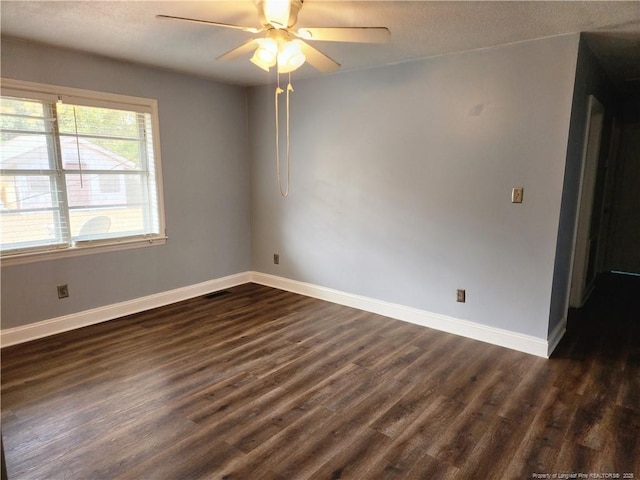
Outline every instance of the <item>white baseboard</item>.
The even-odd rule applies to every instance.
[[[434,313],[414,308],[357,295],[294,280],[257,272],[252,272],[252,282],[332,302],[415,324],[477,340],[534,355],[547,358],[564,333],[564,330],[556,329],[555,334],[555,344],[552,349],[547,340],[531,336]]]
[[[173,290],[42,321],[0,331],[0,345],[4,347],[17,344],[98,323],[196,297],[242,284],[251,282],[351,307],[446,332],[546,358],[550,356],[564,334],[566,329],[566,318],[555,328],[548,340],[476,323],[418,309],[345,292],[316,285],[258,272],[244,272]]]
[[[549,336],[548,342],[548,349],[546,357],[549,358],[563,337],[566,332],[567,318],[563,317],[559,323],[554,329]]]
[[[5,330],[0,331],[0,345],[4,347],[17,344],[98,323],[163,306],[250,282],[252,277],[250,271],[228,276],[180,288],[127,301],[92,309]]]

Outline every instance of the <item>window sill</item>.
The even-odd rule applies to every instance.
[[[76,246],[64,249],[34,252],[3,256],[0,260],[0,266],[5,267],[47,261],[93,254],[105,253],[146,247],[162,245],[166,244],[167,237],[155,237],[151,239],[139,239],[113,243]]]

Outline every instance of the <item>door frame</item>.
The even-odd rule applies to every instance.
[[[605,176],[600,229],[599,234],[599,246],[596,261],[596,265],[598,273],[612,270],[611,265],[610,252],[611,248],[610,233],[612,229],[612,216],[614,197],[614,193],[618,171],[618,159],[621,134],[621,125],[618,117],[613,117],[611,125],[611,137],[606,162],[606,172]]]
[[[604,125],[605,109],[601,102],[594,95],[589,95],[588,99],[587,116],[585,128],[578,196],[578,202],[576,218],[574,229],[574,240],[571,281],[569,300],[570,306],[576,308],[582,307],[593,289],[595,277],[591,279],[587,278],[589,264],[591,219],[593,211],[596,182],[601,146],[602,134]]]

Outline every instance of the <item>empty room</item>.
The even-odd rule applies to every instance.
[[[210,1],[1,1],[0,67],[1,423],[2,479],[251,479],[423,479],[640,478],[640,32],[639,1],[525,1],[521,2],[260,0]]]

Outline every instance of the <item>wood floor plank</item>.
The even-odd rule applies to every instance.
[[[251,478],[256,472],[272,471],[283,478],[289,478],[278,473],[280,467],[290,461],[300,446],[312,444],[318,436],[318,432],[325,428],[328,423],[335,417],[335,413],[327,410],[322,407],[316,407],[305,411],[304,414],[285,426],[279,433],[273,436],[243,457],[237,457],[228,462],[221,471],[222,476],[231,480]]]
[[[10,480],[45,479],[225,479],[229,480],[354,479],[524,479],[535,473],[588,472],[625,472],[640,477],[640,327],[637,316],[609,302],[612,294],[628,290],[610,287],[594,305],[570,316],[569,332],[550,361],[361,311],[250,283],[216,295],[205,296],[2,350],[2,434]]]
[[[429,448],[440,438],[447,427],[461,412],[464,406],[458,402],[445,396],[439,396],[431,401],[426,407],[411,423],[407,424],[401,433],[394,438],[389,447],[381,456],[391,466],[393,471],[397,473],[408,473],[421,456],[428,455]]]
[[[494,452],[499,451],[503,452],[507,451],[512,452],[516,451],[520,445],[524,427],[499,416],[491,416],[486,430],[468,457],[460,463],[458,472],[459,478],[499,478],[508,478],[507,472],[512,459],[506,455],[495,456]],[[491,463],[485,460],[491,458]],[[532,477],[533,472],[526,477]]]
[[[307,478],[320,480],[329,478],[334,480],[343,479],[354,479],[367,478],[371,473],[371,464],[375,458],[379,455],[379,449],[384,448],[389,439],[375,430],[365,428],[359,433],[354,442],[351,443],[348,449],[343,449],[333,456],[317,470]]]
[[[640,415],[637,410],[616,406],[611,419],[611,424],[617,427],[608,431],[598,459],[597,467],[602,471],[634,473],[640,471]]]

